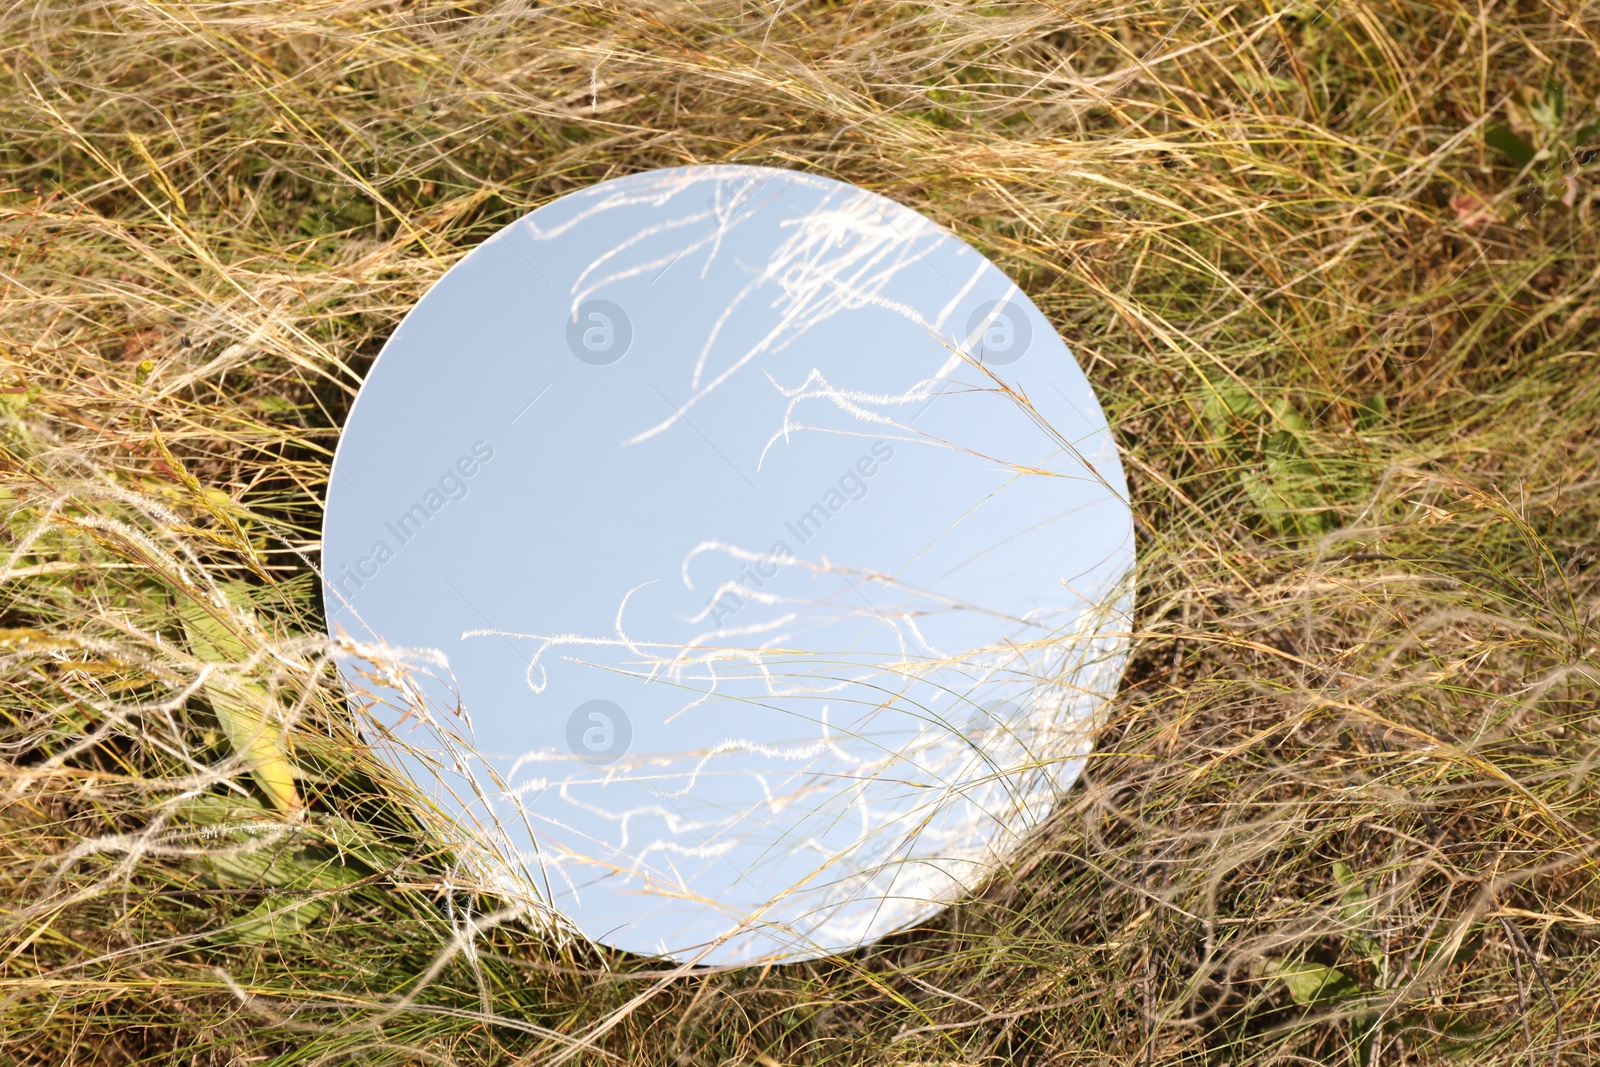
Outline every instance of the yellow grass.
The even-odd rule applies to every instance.
[[[1600,186],[1591,152],[1600,90],[1600,7],[1593,2],[1269,4],[923,3],[409,4],[347,0],[193,4],[109,2],[8,7],[0,15],[0,685],[0,1059],[25,1065],[334,1063],[961,1064],[1571,1063],[1600,1059],[1599,827]],[[435,817],[360,744],[327,661],[314,568],[330,452],[363,372],[398,319],[454,261],[503,224],[557,195],[618,173],[693,162],[759,163],[828,173],[908,203],[973,243],[1014,275],[1074,347],[1120,435],[1140,526],[1141,584],[1135,659],[1085,776],[1044,836],[974,900],[855,955],[781,968],[689,974],[566,939],[464,883]]]

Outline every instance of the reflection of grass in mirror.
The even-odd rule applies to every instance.
[[[621,630],[615,638],[556,637],[473,630],[466,636],[530,641],[529,675],[542,681],[545,653],[658,683],[654,700],[680,709],[666,719],[704,747],[650,746],[607,755],[604,774],[578,769],[559,751],[531,752],[516,762],[538,777],[513,782],[518,797],[538,792],[544,800],[524,816],[536,829],[537,853],[518,848],[515,829],[499,844],[580,897],[597,872],[585,863],[622,871],[658,892],[756,905],[772,893],[779,899],[760,908],[760,926],[785,930],[804,919],[799,942],[815,951],[901,927],[907,917],[968,892],[1050,812],[1063,785],[1070,784],[1093,729],[1092,710],[1114,686],[1121,656],[1115,640],[1094,634],[1107,622],[1083,618],[1071,633],[931,658],[906,647],[846,656],[821,650],[801,653],[780,632],[769,647],[660,646]],[[896,866],[841,880],[831,873],[838,860],[891,833],[899,833]],[[689,720],[702,713],[732,724],[772,715],[792,728],[785,738],[766,730],[709,737]],[[1001,690],[1029,694],[1026,703],[990,701],[977,726],[960,709]],[[684,887],[678,864],[698,857],[719,859]],[[1125,628],[1125,609],[1115,599],[1103,608],[1113,634]],[[594,827],[595,816],[620,829],[627,844],[607,840],[607,823]],[[603,657],[625,650],[633,662],[619,666]],[[930,698],[952,711],[939,712],[918,702]],[[880,623],[874,611],[845,613]],[[949,667],[979,672],[965,681]],[[807,856],[823,866],[807,870]]]
[[[5,687],[4,1058],[24,1062],[551,1062],[572,1049],[606,1062],[1304,1062],[1400,1063],[1465,1049],[1480,1064],[1594,1059],[1593,834],[1597,389],[1589,355],[1599,243],[1592,166],[1518,161],[1497,87],[1563,85],[1567,117],[1545,142],[1573,150],[1595,93],[1593,15],[1576,9],[1303,5],[1198,18],[1187,6],[1123,10],[1087,3],[1067,8],[676,10],[395,17],[389,8],[205,8],[157,21],[85,6],[43,20],[7,13],[0,372],[5,542],[0,677]],[[501,910],[416,796],[356,743],[327,663],[308,566],[334,433],[376,344],[453,258],[535,203],[616,171],[695,159],[769,163],[835,174],[907,201],[989,252],[1067,333],[1121,433],[1143,538],[1137,659],[1073,799],[1010,868],[964,905],[848,960],[696,976],[601,953]],[[208,603],[245,649],[200,655],[181,611]],[[293,763],[293,796],[256,773],[280,751]],[[1518,221],[1512,204],[1538,181],[1547,201]]]

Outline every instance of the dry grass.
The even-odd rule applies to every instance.
[[[1600,178],[1581,165],[1600,86],[1600,8],[1591,0],[1296,5],[767,3],[413,5],[352,0],[196,4],[109,2],[8,7],[0,17],[0,360],[2,547],[0,1057],[19,1064],[490,1063],[1365,1063],[1576,1064],[1600,1060],[1600,885],[1596,881],[1600,574]],[[1141,526],[1141,610],[1136,659],[1086,777],[1040,844],[976,900],[854,956],[782,968],[686,976],[542,935],[453,886],[450,851],[355,739],[325,660],[312,567],[330,450],[363,371],[398,318],[454,260],[499,226],[558,194],[616,173],[702,160],[809,168],[868,186],[929,213],[1012,271],[1074,345],[1122,437]],[[283,713],[308,814],[284,828],[217,717],[228,692]],[[259,624],[232,663],[202,662],[180,623],[225,580],[248,587]],[[1502,122],[1549,155],[1520,169],[1494,148]]]

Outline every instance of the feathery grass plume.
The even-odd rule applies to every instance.
[[[1588,141],[1600,91],[1600,11],[1586,1],[1198,5],[1160,2],[767,4],[733,2],[400,5],[372,0],[146,5],[87,0],[0,12],[0,843],[0,1059],[20,1064],[1119,1063],[1579,1064],[1600,1057],[1600,882],[1596,881],[1600,567],[1600,191]],[[363,371],[404,312],[473,245],[539,203],[613,174],[692,161],[767,164],[833,175],[901,200],[970,241],[1016,279],[1074,347],[1120,436],[1142,540],[1134,659],[1079,783],[1030,848],[957,907],[851,956],[768,970],[690,972],[588,946],[479,874],[464,834],[373,756],[331,663],[314,568],[330,454]],[[207,687],[221,670],[283,717],[270,732],[293,762],[293,818]],[[224,594],[261,646],[197,657],[178,606]]]

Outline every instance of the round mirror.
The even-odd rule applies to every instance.
[[[695,166],[616,178],[558,199],[501,230],[446,273],[390,337],[352,408],[333,466],[324,531],[324,594],[345,677],[377,748],[459,821],[510,892],[536,893],[586,937],[616,948],[710,965],[800,958],[848,949],[912,924],[977,886],[1018,848],[1073,781],[1125,660],[1134,548],[1126,485],[1102,408],[1065,344],[1024,294],[977,251],[908,208],[845,183],[796,172],[741,166]]]

